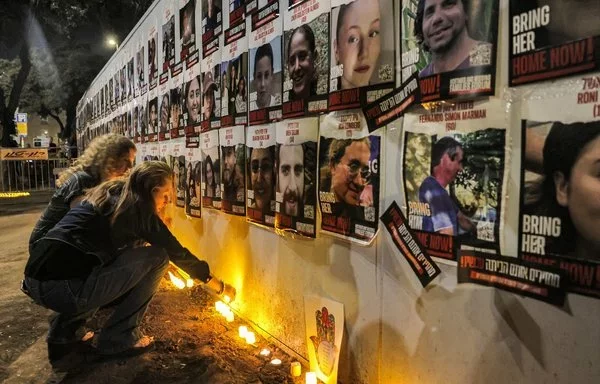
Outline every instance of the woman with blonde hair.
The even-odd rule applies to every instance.
[[[49,362],[56,368],[73,363],[72,352],[76,353],[77,335],[87,320],[101,307],[117,302],[114,312],[104,325],[96,341],[97,351],[103,358],[124,357],[142,353],[153,347],[153,337],[142,334],[139,328],[148,305],[156,291],[169,263],[169,259],[219,294],[225,294],[234,299],[236,289],[211,276],[208,264],[197,258],[179,243],[157,215],[170,202],[173,190],[173,172],[166,163],[148,160],[136,166],[125,180],[115,180],[104,182],[89,192],[83,203],[71,209],[59,223],[33,246],[25,271],[28,294],[35,302],[58,313],[51,321],[48,339]]]
[[[73,165],[62,173],[57,182],[57,189],[47,207],[34,228],[29,241],[30,250],[33,244],[42,237],[62,219],[69,209],[81,201],[86,190],[96,186],[104,181],[122,176],[132,167],[136,152],[135,144],[129,139],[121,135],[113,134],[107,134],[96,138],[90,143],[83,154],[77,159]]]

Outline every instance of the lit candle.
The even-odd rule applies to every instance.
[[[216,310],[220,313],[222,313],[223,309],[225,306],[225,304],[221,301],[217,301],[215,304],[215,306]]]
[[[231,311],[229,312],[225,315],[225,317],[227,322],[233,322],[234,320],[234,315]]]
[[[249,330],[246,335],[246,342],[249,344],[254,344],[256,342],[256,338],[254,332],[250,332]]]
[[[283,362],[279,359],[273,359],[271,362],[271,364],[276,365],[281,365],[282,363]]]
[[[231,298],[227,295],[224,295],[223,300],[224,302],[228,304],[229,303],[231,302]]]
[[[239,329],[239,335],[240,337],[245,339],[248,332],[248,328],[245,326],[240,326]]]
[[[187,279],[187,280],[186,284],[188,288],[190,288],[194,286],[194,280],[192,279]]]
[[[294,377],[298,377],[301,376],[302,370],[300,363],[296,361],[295,361],[291,363],[290,371],[292,376]]]
[[[260,355],[265,356],[269,356],[271,352],[269,351],[271,350],[266,349],[262,349],[260,353]]]
[[[307,372],[305,378],[305,384],[317,384],[317,377],[315,372]]]

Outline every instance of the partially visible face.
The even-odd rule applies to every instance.
[[[212,165],[210,163],[206,163],[205,179],[207,179],[205,181],[207,185],[212,186],[214,182],[214,177]]]
[[[451,48],[456,41],[458,36],[466,30],[467,16],[463,4],[461,0],[425,0],[425,3],[422,28],[424,43],[428,46],[430,51],[434,53],[439,53],[444,52]]]
[[[441,159],[440,164],[445,171],[449,177],[450,182],[454,181],[459,173],[463,170],[463,165],[464,153],[462,148],[457,148],[456,154],[455,154],[453,160],[447,152],[443,155]]]
[[[287,62],[289,74],[291,79],[294,93],[297,97],[304,98],[310,96],[310,90],[311,84],[315,75],[314,57],[314,53],[311,52],[309,43],[302,31],[294,33],[290,42],[290,46],[288,56],[288,62]]]
[[[577,233],[586,243],[594,246],[594,249],[600,249],[600,137],[598,137],[586,145],[572,169],[567,191],[567,199],[566,206]]]
[[[190,83],[186,100],[187,106],[187,110],[189,115],[188,117],[191,121],[195,122],[199,122],[199,110],[201,93],[199,83],[196,77]]]
[[[330,164],[331,175],[332,179],[332,190],[335,194],[338,201],[344,202],[353,206],[358,206],[360,202],[360,194],[368,183],[368,177],[364,177],[369,171],[370,150],[367,144],[362,141],[354,141],[345,148],[345,152],[338,164]]]
[[[348,6],[342,25],[334,44],[335,54],[338,64],[343,64],[342,89],[349,89],[368,85],[379,58],[381,48],[379,0],[357,0]]]
[[[270,210],[270,203],[273,198],[273,159],[269,150],[265,148],[257,148],[252,150],[250,161],[251,181],[257,208],[261,210]]]
[[[161,108],[161,112],[160,116],[161,120],[161,127],[163,130],[167,128],[167,126],[169,115],[169,100],[167,96],[165,95],[162,99]]]
[[[155,103],[153,103],[150,108],[150,114],[149,119],[150,117],[150,123],[154,129],[156,128],[158,116],[157,115],[157,107]]]
[[[257,99],[256,103],[259,108],[269,107],[272,94],[272,80],[273,76],[272,69],[272,64],[269,57],[265,56],[258,61],[255,69],[254,78],[255,88],[257,92]]]
[[[305,172],[304,167],[304,157],[302,145],[282,145],[279,150],[278,188],[278,191],[283,194],[283,213],[292,216],[298,216],[301,203],[303,201]]]
[[[205,120],[209,120],[212,116],[212,112],[214,109],[214,94],[211,87],[207,92],[204,93],[203,100],[203,119]]]
[[[173,194],[173,181],[170,177],[163,185],[159,187],[155,187],[152,191],[152,195],[154,200],[155,213],[159,214],[169,203]]]
[[[223,160],[224,165],[223,170],[223,182],[229,185],[232,181],[234,172],[236,164],[235,147],[224,147]]]

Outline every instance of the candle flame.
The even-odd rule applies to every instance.
[[[186,283],[181,279],[177,277],[170,271],[168,273],[171,281],[173,285],[179,289],[183,289],[186,287]]]

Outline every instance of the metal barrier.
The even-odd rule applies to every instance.
[[[43,160],[10,160],[4,159],[0,160],[0,173],[1,177],[0,188],[0,192],[29,191],[38,191],[51,190],[55,188],[58,177],[60,173],[71,165],[73,160],[64,158],[51,158]]]

